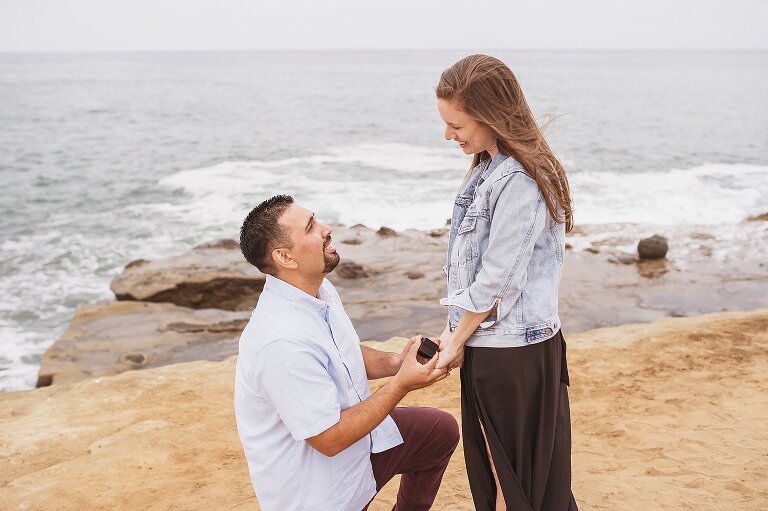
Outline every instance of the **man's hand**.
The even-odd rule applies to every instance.
[[[354,443],[374,429],[408,392],[428,386],[446,377],[448,373],[447,369],[435,369],[439,354],[423,364],[416,358],[421,336],[416,336],[409,341],[407,349],[403,350],[400,368],[392,378],[368,398],[360,403],[341,411],[339,421],[333,426],[313,437],[307,438],[307,442],[314,448],[326,456],[334,456]],[[384,353],[362,346],[364,355],[371,358]],[[393,353],[386,353],[390,361]]]
[[[418,349],[418,343],[422,342],[421,341],[421,336],[419,335],[410,338],[401,352],[401,353],[397,355],[395,374],[401,368],[403,364],[412,345],[417,344]]]
[[[417,357],[418,345],[416,339],[420,340],[420,336],[416,336],[409,341],[403,362],[398,372],[391,381],[406,392],[426,387],[444,378],[448,375],[448,368],[436,369],[439,356],[437,355],[425,363],[420,362]]]
[[[417,346],[417,359],[421,364],[425,364],[430,360],[418,355],[418,349],[420,346],[423,338],[420,334],[409,339],[408,343],[406,344],[401,353],[397,355],[397,360],[395,373],[399,370],[403,362],[406,358],[411,346],[415,343]],[[439,347],[441,343],[440,339],[432,339]]]

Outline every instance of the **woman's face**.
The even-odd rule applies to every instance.
[[[446,140],[455,140],[466,154],[473,154],[487,151],[494,158],[497,152],[497,141],[491,129],[485,124],[473,118],[464,112],[458,109],[456,103],[438,98],[437,103],[439,113],[446,126],[444,135]]]

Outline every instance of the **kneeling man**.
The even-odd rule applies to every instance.
[[[437,356],[423,364],[417,359],[418,337],[412,339],[402,353],[387,353],[362,346],[336,290],[325,277],[340,261],[332,242],[330,227],[317,221],[313,213],[295,204],[291,196],[278,195],[260,204],[249,213],[241,228],[241,249],[246,259],[267,275],[265,287],[240,340],[235,387],[235,410],[237,426],[257,498],[264,511],[359,511],[366,508],[378,490],[396,474],[402,474],[395,511],[429,510],[449,460],[458,442],[458,424],[450,414],[433,408],[395,407],[409,391],[425,387],[447,376],[447,369],[436,369]],[[369,392],[368,379],[393,377],[373,394]]]

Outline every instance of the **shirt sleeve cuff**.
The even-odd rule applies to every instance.
[[[291,433],[295,440],[300,441],[313,437],[325,431],[339,422],[340,418],[340,412],[336,412],[335,414],[329,415],[319,418],[311,423],[306,425]]]
[[[474,303],[469,292],[469,288],[464,288],[448,295],[448,297],[440,299],[440,304],[444,306],[455,306],[470,312],[477,313],[481,313],[490,312],[489,316],[478,326],[484,329],[492,326],[500,319],[498,314],[501,304],[501,298],[494,298],[490,304],[483,306],[479,306]]]

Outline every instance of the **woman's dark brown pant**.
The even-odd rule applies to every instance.
[[[496,501],[496,486],[490,466],[485,442],[480,425],[484,428],[507,509],[517,511],[577,511],[577,505],[571,491],[571,435],[568,390],[569,383],[564,340],[559,332],[550,339],[523,347],[501,348],[465,348],[464,364],[461,371],[462,393],[462,430],[466,467],[475,506],[478,511],[494,511]]]
[[[389,450],[371,455],[371,460],[378,491],[397,474],[402,474],[396,503],[392,511],[425,511],[430,509],[439,488],[444,472],[459,440],[459,431],[457,422],[449,413],[434,408],[412,407],[397,407],[390,414],[397,425],[403,438],[403,443]]]

